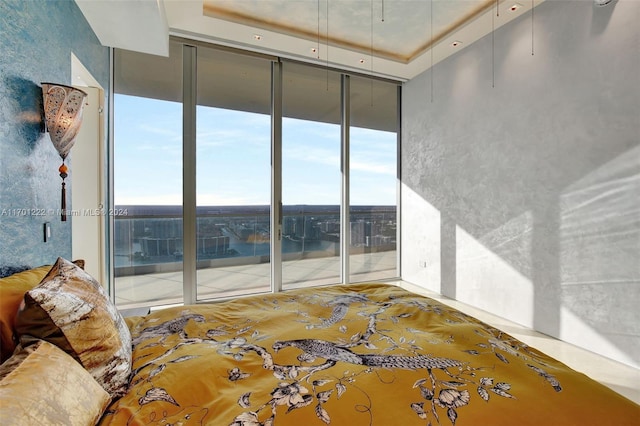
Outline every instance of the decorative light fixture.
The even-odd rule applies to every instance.
[[[514,12],[518,10],[522,7],[522,5],[518,3],[515,3],[511,5],[509,9],[512,12]]]
[[[74,87],[53,83],[42,83],[43,101],[46,127],[49,133],[52,143],[56,149],[62,160],[62,164],[59,168],[60,177],[62,178],[61,197],[61,220],[66,222],[66,185],[64,181],[67,176],[68,167],[65,164],[65,160],[75,142],[75,138],[80,128],[82,121],[82,113],[84,105],[84,100],[87,95],[85,92]]]

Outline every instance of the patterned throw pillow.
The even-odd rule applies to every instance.
[[[23,300],[25,293],[39,284],[43,278],[51,270],[51,265],[44,265],[36,268],[22,267],[3,267],[1,272],[12,272],[0,278],[0,362],[3,362],[11,356],[16,346],[17,340],[15,333],[15,322],[16,314]],[[84,270],[85,264],[84,259],[77,259],[72,262]]]
[[[38,341],[25,348],[19,347],[11,358],[0,366],[0,423],[5,426],[24,425],[93,425],[99,420],[110,401],[109,395],[80,364],[56,346],[44,341]]]
[[[21,345],[26,346],[34,339],[45,340],[59,347],[77,360],[112,397],[118,397],[125,393],[131,369],[131,335],[122,317],[108,297],[102,286],[81,268],[62,258],[59,258],[39,285],[26,293],[24,299],[24,305],[18,312],[16,320],[16,331],[20,337]]]
[[[16,346],[14,332],[16,314],[26,292],[37,286],[51,268],[51,264],[27,270],[0,279],[0,361],[3,362],[11,356]]]

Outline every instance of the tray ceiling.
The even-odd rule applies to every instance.
[[[261,52],[406,81],[443,59],[466,47],[505,23],[526,13],[544,0],[263,0],[75,0],[104,45],[159,55],[168,55],[168,35],[173,35]]]

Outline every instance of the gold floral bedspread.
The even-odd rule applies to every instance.
[[[170,308],[129,320],[134,346],[132,379],[127,395],[112,403],[101,421],[100,425],[226,425],[243,426],[276,425],[403,425],[638,425],[640,406],[495,328],[436,301],[386,284],[361,284],[291,291],[273,295],[261,295],[223,303]]]

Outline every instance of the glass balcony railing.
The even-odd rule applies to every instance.
[[[126,213],[116,217],[114,231],[114,260],[116,276],[130,275],[149,266],[182,262],[182,209],[178,206],[117,206],[118,211]],[[197,254],[199,263],[205,264],[209,261],[243,257],[262,258],[264,263],[269,261],[270,224],[268,207],[258,206],[237,207],[202,207],[197,210]],[[340,221],[338,206],[284,206],[282,251],[284,260],[298,259],[309,257],[335,256],[339,253]],[[396,208],[392,206],[362,206],[352,208],[350,214],[351,254],[396,250]]]
[[[114,260],[116,283],[116,299],[118,299],[118,281],[136,287],[136,277],[157,274],[178,274],[183,268],[182,210],[180,206],[117,206],[118,211],[124,213],[115,217],[114,234]],[[196,249],[199,274],[205,270],[227,270],[231,267],[258,265],[270,262],[270,212],[268,206],[197,207],[197,228]],[[288,266],[298,261],[334,257],[337,261],[340,256],[340,218],[338,206],[283,206],[283,218],[282,259]],[[396,252],[396,206],[357,206],[350,209],[350,256],[353,263],[352,274],[360,274],[367,279],[382,279],[396,276],[395,256],[386,256],[385,262],[373,262],[367,257],[379,253]],[[263,281],[268,279],[268,269],[262,268]],[[180,285],[177,285],[173,299],[179,299]],[[306,280],[302,275],[299,280],[292,277],[294,283]]]

